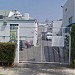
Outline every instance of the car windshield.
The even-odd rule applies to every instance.
[[[46,35],[48,36],[52,36],[52,34],[48,34],[50,35]]]

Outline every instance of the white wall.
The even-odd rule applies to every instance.
[[[54,21],[52,22],[53,28],[52,29],[53,35],[59,34],[61,29],[62,23],[62,21]]]
[[[64,47],[64,36],[53,36],[52,39],[52,46],[60,47]]]
[[[8,24],[4,26],[2,21],[1,23],[0,21],[0,42],[9,42],[10,40],[10,26],[9,28]]]
[[[74,14],[75,10],[75,0],[67,0],[67,1],[63,7],[63,26],[68,26],[69,24],[69,18],[72,17],[73,17],[73,22],[71,23],[74,23],[75,22],[75,18]]]
[[[38,33],[38,27],[37,23],[34,23],[35,28],[35,32],[33,29],[34,33],[34,41],[33,39],[34,43],[34,47],[35,46],[37,45]]]
[[[3,25],[3,22],[0,21],[0,36],[9,36],[9,37],[5,37],[5,39],[3,39],[3,37],[0,37],[0,42],[9,42],[10,41],[10,24],[19,24],[19,26],[20,28],[19,29],[20,36],[25,36],[25,37],[23,37],[20,40],[27,40],[27,41],[31,41],[32,40],[34,45],[35,44],[36,45],[37,42],[37,35],[34,34],[37,34],[37,31],[38,29],[37,29],[37,23],[34,22],[24,22],[24,21],[21,22],[21,21],[20,22],[17,22],[17,21],[8,21],[7,25],[6,25],[4,30],[1,30],[2,27]],[[35,42],[35,43],[34,43]]]
[[[42,32],[47,32],[48,25],[45,23],[39,23],[39,27],[42,28],[41,31]]]
[[[37,41],[37,37],[38,33],[37,35],[38,30],[37,23],[20,23],[20,36],[26,36],[26,38],[22,38],[22,40],[33,41],[34,46],[36,46]]]

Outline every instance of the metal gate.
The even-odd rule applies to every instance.
[[[19,62],[22,63],[26,62],[35,63],[59,63],[66,64],[70,64],[70,58],[71,48],[70,50],[71,46],[71,38],[69,32],[70,34],[70,29],[68,26],[67,28],[65,27],[60,28],[60,32],[59,30],[58,34],[53,32],[53,31],[48,31],[48,30],[47,28],[43,27],[38,27],[37,35],[35,35],[35,27],[23,27],[19,28]],[[53,44],[54,40],[53,42],[53,38],[59,38],[57,39],[58,41]],[[35,40],[34,42],[34,40],[35,38],[33,37],[37,36],[36,39],[37,40],[35,47],[34,45]],[[25,35],[20,35],[21,33],[22,31],[24,34]],[[47,33],[50,35],[48,37]],[[49,34],[48,32],[50,32],[50,34]],[[47,30],[45,30],[46,28]]]

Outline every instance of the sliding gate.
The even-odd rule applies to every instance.
[[[31,27],[32,28],[27,28],[28,27],[24,28],[20,29],[22,28],[18,28],[21,30],[25,29],[23,30],[29,30],[27,31],[29,32],[25,31],[24,34],[26,34],[21,36],[20,33],[19,36],[19,62],[22,63],[26,63],[24,62],[31,63],[56,63],[69,64],[70,62],[70,58],[71,48],[70,50],[71,46],[71,38],[69,32],[70,32],[70,28],[66,29],[68,28],[60,28],[60,33],[57,35],[55,34],[49,37],[52,37],[52,39],[47,39],[45,35],[44,37],[43,34],[47,34],[44,32],[45,30],[46,29],[39,27],[38,30],[37,34],[38,33],[36,46],[34,46],[34,37],[30,36],[29,38],[29,36],[28,34],[31,32],[31,34],[33,34],[36,32],[33,32],[35,30],[35,29]],[[19,31],[19,33],[22,32],[23,31]],[[32,29],[33,31],[32,31],[28,31],[31,30]],[[27,36],[24,35],[27,35]]]

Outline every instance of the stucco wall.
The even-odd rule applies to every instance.
[[[69,24],[69,18],[72,17],[73,17],[72,22],[73,24],[75,22],[75,18],[74,14],[75,10],[74,7],[75,9],[74,5],[75,7],[75,0],[67,0],[67,1],[63,7],[63,26],[68,26]]]

